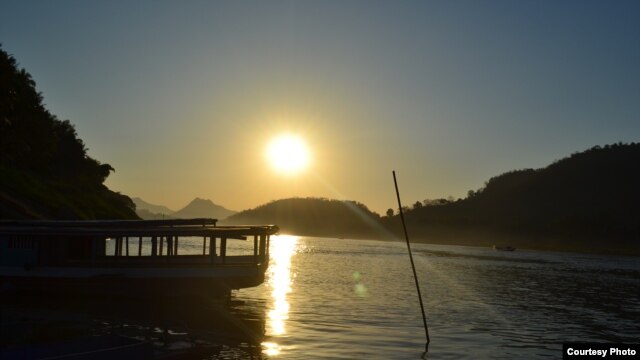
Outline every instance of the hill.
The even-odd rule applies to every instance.
[[[149,203],[138,197],[131,198],[136,206],[136,213],[140,218],[145,219],[159,219],[172,218],[172,214],[176,212],[167,207],[162,205],[157,205]]]
[[[277,224],[283,233],[288,233],[300,235],[333,237],[380,238],[379,216],[371,211],[363,204],[353,201],[344,201],[319,198],[289,198],[270,202],[253,209],[243,211],[226,219],[224,223],[229,225],[272,224]]]
[[[73,125],[67,120],[61,121],[44,107],[42,95],[36,90],[35,82],[26,70],[18,68],[16,60],[0,48],[0,219],[40,218],[45,219],[133,219],[137,217],[134,211],[135,206],[129,197],[109,190],[103,183],[113,169],[109,164],[104,164],[88,156],[85,144],[78,136]]]
[[[231,215],[235,214],[235,212],[214,203],[210,200],[206,199],[195,198],[185,207],[171,214],[171,217],[180,218],[207,218],[224,219]]]
[[[437,205],[417,207],[406,212],[407,225],[415,237],[437,242],[448,242],[484,245],[501,242],[523,247],[542,249],[629,253],[640,254],[640,153],[640,143],[620,144],[598,146],[557,161],[544,168],[516,170],[491,178],[483,188],[470,192],[466,199],[453,202],[444,202]],[[396,216],[383,221],[389,228],[398,229],[398,220]]]

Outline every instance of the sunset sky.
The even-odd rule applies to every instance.
[[[49,111],[72,122],[94,158],[112,165],[116,170],[106,182],[111,189],[178,210],[195,197],[207,198],[234,211],[252,208],[276,198],[312,196],[356,200],[381,213],[396,204],[391,171],[396,170],[405,204],[428,198],[464,197],[469,189],[478,189],[491,177],[513,169],[541,167],[577,151],[612,142],[640,142],[640,1],[189,1],[4,1],[0,2],[0,43],[33,77]],[[308,152],[308,164],[298,172],[274,169],[266,154],[270,140],[286,132],[302,139]]]

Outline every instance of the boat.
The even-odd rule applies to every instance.
[[[493,249],[495,250],[502,251],[515,251],[515,248],[511,246],[503,246],[493,245]]]
[[[0,290],[50,293],[146,296],[229,296],[232,290],[256,286],[262,283],[268,265],[270,237],[278,232],[278,227],[273,225],[251,226],[217,226],[217,219],[174,219],[168,220],[26,221],[0,221]],[[246,244],[242,253],[228,254],[227,243],[234,240],[253,241],[253,246]],[[189,251],[184,253],[178,245],[188,244]]]

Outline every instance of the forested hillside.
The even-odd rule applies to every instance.
[[[575,248],[600,250],[613,249],[638,249],[640,245],[640,150],[640,143],[597,146],[555,162],[542,169],[528,169],[512,171],[492,178],[479,190],[469,192],[469,196],[463,200],[410,209],[406,215],[408,225],[415,236],[438,241],[438,237],[452,241],[465,239],[466,243],[477,241],[491,242],[502,241],[518,242],[527,247],[556,249]],[[386,225],[396,229],[398,218],[386,219]]]
[[[364,205],[359,202],[334,200],[319,198],[291,198],[274,201],[250,210],[246,210],[231,216],[224,221],[225,224],[275,224],[279,226],[282,232],[291,234],[334,237],[360,237],[379,238],[379,216],[371,211]]]
[[[74,127],[68,120],[60,120],[45,108],[42,95],[37,91],[35,82],[27,71],[19,68],[16,60],[0,47],[0,219],[34,218],[53,219],[81,219],[136,218],[133,201],[126,196],[109,190],[103,183],[113,169],[109,164],[103,164],[87,155],[87,148],[78,136]]]

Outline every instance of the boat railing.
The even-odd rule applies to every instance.
[[[187,219],[189,220],[127,221],[64,221],[60,222],[44,221],[20,221],[0,222],[0,240],[6,240],[5,246],[21,251],[32,251],[37,254],[37,260],[34,265],[71,266],[85,264],[93,265],[126,266],[166,265],[177,266],[192,264],[208,264],[208,266],[231,266],[241,264],[265,265],[268,261],[270,236],[278,232],[278,228],[272,225],[258,226],[216,226],[215,219]],[[228,242],[240,239],[244,246],[229,247]]]
[[[268,258],[270,234],[261,234],[249,236],[237,236],[233,238],[206,236],[199,239],[195,237],[182,238],[177,236],[157,237],[122,237],[108,238],[104,243],[104,250],[98,250],[99,256],[95,256],[92,260],[96,263],[125,264],[199,264],[222,265],[247,264],[251,263],[258,265],[265,263]],[[229,240],[241,240],[250,241],[254,244],[243,244],[244,246],[234,248],[229,252]],[[181,248],[180,244],[188,245],[188,252]]]

